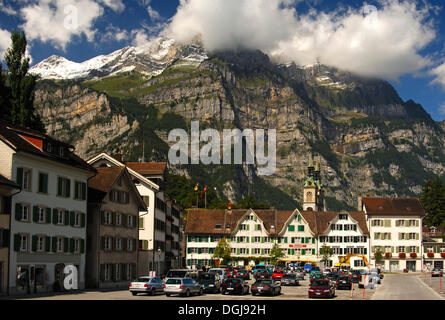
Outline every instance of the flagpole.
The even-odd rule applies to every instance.
[[[206,191],[205,194],[205,210],[206,208],[206,203],[207,205],[206,200]]]

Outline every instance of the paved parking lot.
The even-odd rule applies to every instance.
[[[92,291],[83,292],[78,294],[68,294],[45,297],[31,298],[34,300],[116,300],[199,300],[278,300],[314,300],[308,298],[308,293],[309,281],[306,277],[306,280],[300,282],[300,286],[282,286],[282,291],[281,295],[272,297],[268,296],[236,295],[208,294],[201,296],[182,297],[174,296],[167,297],[164,295],[151,296],[142,294],[133,297],[128,290],[112,291],[108,292]],[[332,299],[319,299],[322,300],[351,300],[351,290],[336,290],[336,296]],[[357,284],[355,284],[352,296],[352,300],[363,300],[363,289],[359,289]],[[367,290],[365,292],[365,300],[370,300],[375,292],[376,290]],[[249,286],[254,282],[253,279],[249,281]]]
[[[429,286],[431,288],[443,298],[445,299],[445,278],[443,277],[432,277],[428,274],[421,274],[420,276],[419,274],[419,279]],[[440,283],[442,280],[442,293],[440,293]]]

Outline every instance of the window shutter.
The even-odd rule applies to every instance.
[[[62,196],[63,192],[62,187],[62,179],[63,178],[59,177],[57,179],[57,196]]]
[[[409,246],[405,246],[405,251],[406,253],[410,252],[410,247]]]
[[[101,250],[105,250],[105,237],[101,237]]]
[[[418,252],[420,251],[418,246],[416,246],[416,253],[420,253]]]
[[[201,254],[202,252],[202,248],[198,248],[198,254]]]
[[[38,221],[38,208],[37,206],[33,206],[33,222],[37,223]]]
[[[32,251],[35,252],[37,251],[37,236],[33,235],[35,236],[32,236]]]
[[[416,220],[416,227],[420,226],[419,225],[419,220]]]
[[[137,264],[133,263],[131,265],[131,272],[132,270],[131,274],[132,278],[135,278],[136,276],[136,265]]]
[[[86,224],[86,215],[87,214],[83,213],[81,215],[81,227],[84,228]]]
[[[51,252],[51,237],[47,236],[45,239],[45,246],[46,252]]]
[[[306,255],[306,249],[302,249],[302,255]]]
[[[75,224],[75,213],[74,211],[70,211],[70,226],[72,226],[72,228]]]
[[[261,243],[264,243],[265,241],[265,237],[261,237]]]
[[[74,184],[75,188],[74,193],[74,199],[79,199],[79,182],[76,181]]]
[[[16,220],[20,221],[22,216],[22,207],[20,203],[16,203],[15,206],[15,216]]]
[[[404,220],[404,225],[405,227],[409,227],[409,221],[408,220]]]
[[[248,237],[246,237],[246,241],[249,242],[250,238]]]
[[[191,254],[191,248],[188,248],[187,250],[188,254]]]
[[[17,168],[17,181],[16,181],[18,185],[22,188],[23,186],[23,168]]]
[[[70,184],[71,180],[70,179],[66,179],[66,183],[65,188],[66,188],[65,193],[65,195],[68,199],[70,196],[70,191],[71,189]]]
[[[215,240],[214,241],[214,236],[211,236],[210,238],[210,242],[214,242]]]
[[[239,255],[240,253],[240,249],[238,248],[236,248],[236,254]]]
[[[86,200],[86,183],[81,183],[82,200]]]
[[[264,255],[265,250],[263,249],[261,249],[261,255]]]
[[[315,249],[312,249],[312,255],[315,255]]]
[[[419,240],[419,233],[416,233],[416,240]]]
[[[75,240],[71,238],[70,241],[70,252],[73,253],[75,252]]]
[[[148,250],[148,240],[143,240],[143,250]]]
[[[82,254],[85,253],[85,239],[81,239],[80,242],[80,251]]]
[[[56,225],[58,221],[58,209],[54,208],[53,211],[53,215],[52,220],[53,224],[55,224]]]
[[[16,252],[20,251],[21,238],[20,234],[15,234],[14,237],[14,251],[16,251]]]
[[[139,218],[139,229],[144,229],[144,218]]]
[[[66,226],[70,224],[70,213],[67,209],[65,212],[65,221],[64,221]]]
[[[250,225],[248,223],[246,227],[247,231],[249,231],[250,227]]]
[[[288,243],[288,237],[284,237],[284,243]]]
[[[64,238],[64,251],[65,253],[69,252],[69,238]]]
[[[57,237],[52,237],[52,252],[55,253],[57,252]]]
[[[136,246],[136,241],[138,240],[135,239],[133,239],[131,240],[133,244],[131,252],[135,251],[137,249]]]
[[[46,208],[46,223],[50,224],[51,222],[51,208]]]

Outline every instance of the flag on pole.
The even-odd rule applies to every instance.
[[[202,200],[203,193],[206,193],[207,185],[205,185],[203,192],[202,191],[200,197]]]

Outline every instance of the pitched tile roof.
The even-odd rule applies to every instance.
[[[361,211],[362,212],[349,212],[349,215],[356,221],[357,221],[358,226],[361,230],[362,234],[370,235],[369,230],[367,224],[366,217],[365,213]]]
[[[1,140],[15,150],[32,154],[49,160],[79,168],[96,173],[96,170],[90,165],[71,151],[74,147],[66,143],[47,135],[34,130],[17,127],[10,124],[4,121],[0,121],[0,140]],[[58,154],[46,152],[31,142],[34,141],[41,141],[44,140],[53,144],[65,147],[67,150],[66,156],[63,157]]]
[[[122,173],[125,169],[125,167],[101,167],[97,168],[98,173],[95,175],[91,173],[88,185],[89,188],[94,189],[106,193],[110,192],[112,187],[117,179]]]
[[[2,175],[0,173],[0,185],[1,185],[16,189],[20,189],[20,186],[14,182],[8,179]]]
[[[425,212],[418,198],[363,198],[363,204],[366,210],[366,215],[409,215],[417,215],[424,216]]]
[[[142,175],[162,175],[164,174],[167,167],[167,162],[126,162],[125,164],[130,168],[135,171]]]

